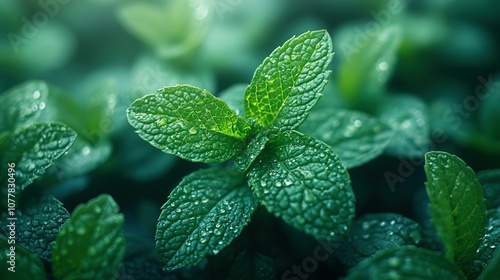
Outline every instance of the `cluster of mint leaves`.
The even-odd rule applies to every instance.
[[[328,68],[333,55],[331,38],[325,30],[304,33],[292,38],[276,49],[257,69],[250,84],[245,90],[244,110],[245,116],[241,117],[222,100],[205,91],[189,85],[181,85],[161,88],[156,94],[148,95],[137,100],[127,109],[127,116],[131,124],[142,138],[163,151],[191,161],[204,162],[222,162],[232,159],[237,168],[230,170],[220,167],[215,167],[195,172],[188,176],[173,190],[164,206],[158,223],[156,238],[157,251],[165,269],[170,270],[197,264],[208,254],[215,254],[231,242],[248,222],[259,201],[268,211],[281,218],[288,224],[315,237],[335,241],[347,238],[354,215],[355,200],[347,170],[329,145],[296,131],[320,97],[330,75]]]
[[[429,198],[429,210],[436,237],[429,236],[416,222],[396,214],[369,214],[354,222],[351,240],[341,245],[335,253],[346,266],[351,268],[346,279],[385,279],[393,277],[428,279],[499,279],[500,251],[496,249],[500,242],[500,204],[496,203],[496,196],[488,194],[485,190],[498,188],[500,170],[483,171],[477,174],[458,157],[447,152],[426,152],[425,159],[426,187]],[[488,183],[496,185],[488,187]],[[444,253],[439,252],[441,246]]]
[[[77,207],[70,215],[59,200],[50,195],[46,195],[40,186],[32,187],[34,182],[40,179],[62,158],[77,154],[78,150],[70,152],[79,137],[86,138],[64,123],[53,121],[46,115],[55,112],[53,95],[46,83],[39,81],[29,81],[4,92],[0,97],[0,184],[2,196],[0,207],[2,221],[13,221],[7,218],[15,218],[15,231],[8,227],[8,223],[2,222],[0,241],[0,261],[6,266],[14,250],[16,256],[15,275],[5,267],[0,273],[1,279],[12,279],[12,274],[19,279],[47,279],[46,263],[50,264],[53,275],[59,279],[114,279],[121,269],[125,248],[125,240],[123,234],[123,215],[118,213],[118,206],[111,196],[105,194]],[[89,168],[89,162],[82,163]],[[15,188],[8,187],[11,183]],[[80,143],[86,143],[84,138]]]

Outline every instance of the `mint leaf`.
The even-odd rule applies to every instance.
[[[148,95],[135,101],[127,111],[128,120],[142,138],[163,151],[191,161],[212,162],[222,162],[232,157],[239,152],[240,146],[250,130],[250,126],[223,102],[206,91],[187,85],[180,85],[161,89],[154,95]]]
[[[420,157],[428,150],[429,142],[429,123],[427,106],[421,99],[415,96],[405,95],[395,96],[386,101],[379,109],[380,115],[379,114],[380,121],[385,123],[394,130],[394,134],[386,150],[387,153],[395,156],[416,157]]]
[[[47,280],[44,264],[35,254],[16,244],[9,243],[6,237],[0,234],[0,261],[2,264],[2,268],[0,271],[0,279],[24,280],[26,279],[41,280]],[[10,265],[11,257],[9,254],[14,254],[15,261]],[[12,246],[15,248],[13,252],[11,250]]]
[[[445,152],[428,152],[425,157],[425,170],[427,178],[426,186],[428,195],[430,200],[429,207],[433,224],[444,245],[447,258],[455,261],[462,269],[466,268],[473,259],[484,231],[486,223],[486,209],[482,187],[476,178],[474,171],[469,167],[459,158]]]
[[[482,238],[481,243],[478,247],[472,264],[468,270],[467,275],[469,279],[477,279],[485,267],[489,265],[493,258],[496,251],[500,251],[496,248],[500,246],[500,208],[489,210],[487,213],[488,222],[487,223],[485,232]]]
[[[355,199],[351,187],[348,173],[336,154],[326,144],[294,131],[288,131],[277,135],[269,141],[264,150],[250,167],[247,176],[250,184],[263,205],[272,213],[294,227],[315,237],[334,241],[344,239],[347,235],[354,216],[354,209]]]
[[[51,261],[52,251],[55,245],[55,241],[64,222],[69,218],[69,214],[60,201],[51,196],[42,196],[23,201],[22,205],[16,212],[17,237],[16,242],[32,252],[42,259]],[[2,219],[7,220],[8,217],[7,212],[3,212]],[[7,227],[2,228],[7,236],[9,231]]]
[[[364,259],[373,255],[379,251],[394,247],[400,247],[406,245],[410,245],[419,246],[425,244],[424,236],[421,227],[414,221],[398,214],[385,213],[379,214],[368,214],[357,220],[353,223],[351,230],[351,238],[347,243],[342,243],[339,247],[335,249],[334,253],[343,264],[349,267],[354,266]]]
[[[284,130],[297,128],[305,119],[311,109],[319,99],[330,73],[327,69],[333,56],[331,38],[325,30],[307,32],[297,37],[292,38],[272,52],[256,70],[252,80],[245,93],[245,116],[254,120],[265,127],[273,127]]]
[[[329,108],[316,111],[312,111],[308,118],[300,128],[301,132],[328,144],[337,154],[346,168],[352,168],[363,164],[381,155],[393,135],[393,131],[375,118],[361,112],[339,109],[333,111]]]
[[[249,144],[247,145],[242,154],[238,155],[234,158],[236,164],[241,172],[245,172],[248,168],[255,160],[264,148],[269,139],[269,135],[270,131],[266,130],[263,130],[250,140]]]
[[[346,26],[344,30],[337,35],[336,42],[341,42],[339,51],[344,59],[340,61],[337,72],[337,83],[340,91],[339,92],[351,106],[366,108],[374,104],[377,104],[384,95],[386,85],[394,70],[395,66],[397,53],[402,37],[402,33],[400,28],[394,25],[389,25],[379,30],[372,36],[367,36],[366,39],[359,40],[353,29],[358,28],[355,26]]]
[[[0,161],[2,165],[2,170],[9,163],[15,163],[15,170],[16,188],[18,193],[31,183],[37,178],[44,174],[47,169],[53,165],[54,161],[66,153],[75,140],[76,134],[64,124],[54,123],[38,123],[18,129],[11,133],[7,134],[0,144],[0,148],[1,156]],[[0,173],[0,181],[3,187],[7,185],[7,172]],[[2,188],[2,192],[6,195],[6,188]]]
[[[156,247],[159,258],[165,270],[172,270],[187,266],[197,265],[207,254],[216,254],[225,247],[235,238],[239,235],[245,225],[250,221],[250,217],[257,206],[258,201],[247,186],[244,177],[241,173],[229,171],[221,168],[212,168],[197,171],[185,177],[169,196],[169,200],[162,206],[162,212],[159,218],[156,235]]]
[[[12,131],[23,126],[36,122],[39,118],[42,111],[46,106],[48,90],[47,85],[41,81],[29,81],[12,88],[0,95],[0,132],[5,131]]]
[[[500,207],[500,169],[495,169],[493,170],[488,170],[482,171],[477,173],[477,178],[483,187],[484,193],[486,200],[486,205],[487,209],[492,209]]]
[[[500,275],[499,269],[500,265],[500,250],[497,249],[494,253],[493,257],[491,259],[481,274],[478,278],[480,280],[495,280],[499,279]]]
[[[123,234],[123,215],[118,213],[119,209],[118,206],[111,196],[104,194],[84,204],[80,204],[73,212],[70,218],[65,224],[57,238],[52,258],[53,268],[54,275],[59,279],[113,279],[121,269],[122,265],[122,261],[125,251],[125,240]]]
[[[242,251],[236,258],[234,263],[231,268],[226,280],[252,280],[256,279],[263,280],[272,280],[276,279],[276,272],[274,266],[274,260],[264,255],[257,253],[251,253],[247,251]]]
[[[366,259],[350,270],[345,280],[358,280],[373,279],[371,280],[399,279],[464,279],[456,265],[449,261],[440,253],[407,245],[409,246],[396,247],[384,250],[371,257]]]

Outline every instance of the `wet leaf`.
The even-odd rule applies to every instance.
[[[239,152],[240,146],[250,130],[250,126],[223,102],[206,91],[188,85],[180,85],[172,87],[166,87],[162,89],[155,95],[148,95],[135,101],[127,111],[127,116],[131,124],[142,138],[163,151],[191,161],[212,162],[222,162],[232,157]]]
[[[361,280],[370,279],[374,280],[397,279],[464,279],[461,274],[457,266],[448,260],[440,253],[425,249],[409,246],[395,247],[381,251],[372,257],[366,259],[350,270],[345,280],[353,280],[357,279]]]
[[[393,131],[389,127],[382,123],[377,119],[361,112],[341,109],[336,109],[333,111],[329,109],[325,109],[317,111],[312,111],[309,117],[300,128],[301,132],[326,143],[333,149],[340,158],[346,168],[352,168],[363,164],[381,155],[393,135]]]
[[[156,249],[160,260],[165,270],[173,270],[187,266],[197,265],[207,254],[216,254],[230,243],[233,239],[237,237],[250,220],[250,217],[257,206],[258,201],[246,184],[243,174],[226,170],[221,168],[211,168],[197,171],[185,177],[182,181],[171,193],[168,200],[162,207],[162,212],[159,218],[156,235]]]
[[[469,167],[459,158],[445,152],[428,152],[425,158],[425,170],[427,178],[426,186],[430,201],[429,206],[433,224],[444,245],[447,258],[457,263],[463,270],[467,270],[468,266],[473,259],[480,242],[486,226],[486,208],[483,191],[482,187],[477,179],[473,170]]]
[[[8,90],[0,95],[0,133],[4,131],[12,131],[23,126],[31,124],[38,121],[42,111],[46,107],[48,90],[47,85],[41,81],[29,81],[18,85]]]
[[[274,127],[281,130],[295,129],[304,121],[312,107],[316,104],[328,80],[330,73],[328,68],[333,55],[331,38],[325,30],[307,32],[297,37],[292,38],[279,47],[258,67],[250,84],[245,91],[245,116],[255,120],[264,127]]]
[[[111,196],[104,194],[86,203],[78,205],[73,212],[70,218],[65,224],[57,238],[52,258],[53,268],[54,275],[59,279],[115,279],[122,267],[122,262],[125,251],[125,240],[123,234],[123,226],[124,218],[122,214],[118,213],[119,209],[118,206]]]
[[[250,184],[263,205],[272,213],[294,227],[315,237],[334,241],[345,239],[349,232],[349,228],[354,217],[354,207],[355,199],[351,188],[349,175],[336,154],[326,144],[294,131],[289,131],[274,136],[268,143],[265,149],[250,167],[247,176]]]

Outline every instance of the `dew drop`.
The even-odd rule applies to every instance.
[[[33,98],[36,99],[40,98],[41,95],[39,91],[37,90],[33,92]]]
[[[360,120],[355,120],[354,122],[354,126],[358,128],[362,126],[362,121]]]
[[[203,203],[206,203],[210,200],[208,198],[204,198],[200,201]]]
[[[284,182],[285,186],[289,186],[293,184],[293,182],[289,179],[285,179]]]
[[[282,183],[280,182],[276,182],[275,185],[277,187],[281,187],[282,185]]]
[[[378,64],[378,69],[382,71],[384,71],[388,69],[389,68],[389,64],[385,61],[383,61]]]
[[[90,152],[90,148],[87,146],[82,149],[82,154],[84,155],[88,155]]]
[[[265,181],[261,181],[261,186],[263,187],[267,186],[267,182]]]
[[[188,132],[190,133],[188,134],[194,135],[198,133],[198,129],[195,127],[191,127]]]

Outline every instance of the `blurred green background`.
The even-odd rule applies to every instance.
[[[399,131],[397,142],[389,147],[384,155],[364,165],[351,169],[350,173],[357,199],[358,214],[380,212],[397,212],[424,223],[426,204],[422,156],[426,150],[445,150],[458,155],[476,171],[499,167],[500,135],[500,2],[492,0],[414,0],[341,0],[337,1],[261,0],[91,0],[85,1],[57,0],[2,0],[0,7],[0,92],[30,80],[43,80],[49,84],[50,102],[44,107],[46,120],[59,120],[73,127],[80,137],[69,154],[60,159],[42,180],[35,183],[64,202],[69,211],[78,204],[103,193],[109,193],[116,199],[126,216],[126,230],[142,236],[146,243],[153,245],[156,220],[169,193],[185,175],[206,165],[183,161],[154,149],[136,135],[126,121],[125,110],[137,98],[168,85],[189,84],[205,89],[218,96],[226,91],[225,98],[238,100],[259,64],[278,46],[291,37],[309,30],[326,29],[332,35],[335,54],[331,68],[333,73],[318,107],[324,109],[347,108],[361,111],[378,117]],[[290,228],[264,211],[257,211],[251,224],[239,239],[252,244],[252,248],[274,259],[278,275],[311,254],[317,243],[311,238]],[[332,256],[315,275],[343,275]],[[387,181],[387,171],[405,179],[393,185]]]

